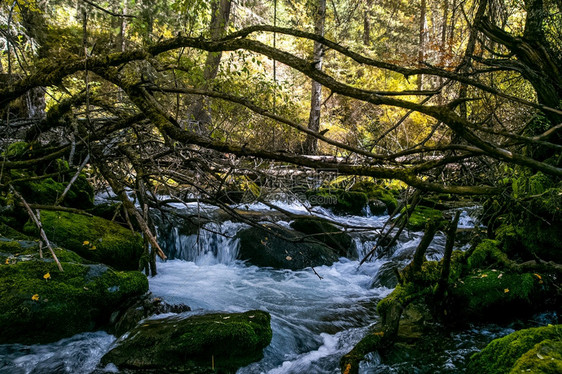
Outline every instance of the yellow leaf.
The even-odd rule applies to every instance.
[[[31,298],[34,302],[35,301],[39,300],[39,296],[38,294],[34,294]]]
[[[87,241],[87,240],[83,242],[83,245],[89,245],[90,244],[89,241]]]
[[[344,371],[344,374],[349,374],[351,370],[352,365],[349,363],[348,363]]]
[[[95,250],[96,248],[95,244],[94,246],[91,247],[90,250]]]
[[[9,265],[10,264],[10,260],[8,257],[5,262],[6,265]]]
[[[540,281],[542,278],[539,274],[535,273],[534,274]]]
[[[487,274],[483,274],[482,273],[481,278],[484,278],[488,276]]]
[[[46,278],[46,280],[51,278],[51,277],[50,273],[46,273],[43,277],[45,280]]]
[[[383,335],[384,337],[384,332],[382,331],[380,332],[375,332],[374,335],[382,337]]]
[[[508,293],[509,291],[509,290],[507,287],[505,290],[504,288],[504,293]]]

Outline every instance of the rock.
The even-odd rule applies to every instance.
[[[114,348],[102,358],[102,365],[113,363],[120,369],[136,369],[140,370],[157,368],[163,372],[203,372],[210,369],[213,361],[215,370],[220,373],[234,372],[239,368],[259,360],[263,357],[263,349],[269,345],[272,337],[269,313],[253,310],[243,313],[221,313],[184,317],[177,316],[145,321],[119,340]]]
[[[306,192],[306,196],[311,205],[316,206],[320,206],[331,209],[336,213],[342,214],[359,215],[363,214],[368,202],[368,199],[366,194],[362,192],[352,191],[348,191],[340,189],[318,189],[316,190],[310,190]]]
[[[369,205],[371,209],[371,213],[376,215],[385,213],[386,210],[389,214],[395,211],[398,205],[398,202],[394,194],[398,195],[398,190],[391,190],[383,186],[370,181],[362,181],[354,184],[351,188],[351,190],[365,193],[367,196],[369,201]],[[381,202],[383,203],[386,209],[382,210]]]
[[[143,295],[148,289],[148,281],[141,272],[123,272],[115,271],[104,265],[90,265],[73,252],[57,249],[56,254],[60,258],[64,272],[60,272],[54,262],[46,252],[45,259],[38,258],[37,247],[16,246],[19,242],[13,241],[10,250],[6,244],[0,250],[0,319],[0,344],[9,343],[33,344],[50,342],[82,332],[89,331],[103,327],[107,324],[113,311],[129,300]]]
[[[312,235],[313,238],[325,244],[335,250],[338,254],[338,255],[343,257],[348,255],[354,244],[353,240],[349,234],[341,230],[336,226],[325,221],[313,218],[298,218],[289,225],[294,229],[307,235]]]
[[[470,359],[466,373],[473,374],[516,373],[526,372],[537,373],[562,373],[562,325],[550,325],[548,326],[520,330],[501,338],[493,340],[481,352],[474,354]]]
[[[428,222],[432,220],[443,221],[443,216],[442,212],[436,209],[418,205],[416,206],[409,219],[407,227],[412,230],[423,230]]]
[[[239,258],[257,266],[296,270],[313,266],[330,265],[339,259],[334,250],[323,243],[312,239],[304,239],[303,235],[295,231],[275,226],[269,225],[265,227],[270,231],[259,228],[252,227],[238,232],[237,237],[240,241]],[[274,233],[288,239],[286,240],[275,235]]]
[[[385,262],[379,269],[372,283],[372,287],[379,287],[394,288],[398,284],[398,280],[396,272],[399,268],[399,264],[395,262]]]
[[[368,205],[369,203],[369,207],[371,214],[378,216],[383,215],[388,212],[387,205],[382,201],[378,199],[370,199]]]
[[[107,331],[117,336],[120,336],[134,328],[138,323],[140,321],[150,316],[166,313],[180,313],[187,312],[191,310],[189,306],[182,304],[168,304],[161,299],[153,296],[149,293],[138,299],[131,305],[125,309],[114,312],[111,317],[111,321],[112,326]]]
[[[456,282],[450,287],[448,303],[450,309],[448,314],[459,320],[476,320],[487,321],[504,320],[508,318],[530,314],[535,311],[536,307],[543,305],[548,298],[550,291],[539,275],[532,273],[519,273],[496,270],[482,270],[478,269]]]
[[[45,205],[54,204],[66,189],[68,182],[73,176],[69,176],[65,182],[61,182],[51,178],[46,178],[38,181],[34,181],[18,184],[18,189],[24,197],[30,203],[46,204]],[[85,175],[81,174],[75,181],[63,200],[62,205],[82,209],[87,209],[93,207],[94,192]]]
[[[139,261],[143,252],[143,241],[141,236],[111,221],[98,217],[90,217],[82,215],[64,212],[41,211],[41,218],[42,224],[49,239],[64,248],[74,251],[84,258],[92,261],[99,262],[109,265],[119,270],[137,270],[139,266]],[[36,229],[29,222],[26,226],[26,232],[32,232]]]

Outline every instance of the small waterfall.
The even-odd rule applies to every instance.
[[[220,224],[214,223],[208,223],[202,226],[196,233],[190,232],[185,232],[182,228],[177,226],[164,228],[159,226],[159,232],[162,243],[162,247],[170,259],[179,259],[194,262],[200,265],[222,264],[231,264],[237,259],[239,241],[235,237],[237,232],[246,225],[229,221],[225,221]]]

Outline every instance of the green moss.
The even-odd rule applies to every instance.
[[[524,368],[534,370],[534,367],[530,367],[536,359],[525,353],[535,351],[535,355],[541,348],[537,344],[547,341],[553,341],[553,343],[544,343],[543,349],[550,345],[559,346],[562,338],[562,325],[550,326],[527,329],[518,331],[501,338],[494,340],[480,352],[472,356],[469,363],[467,372],[470,374],[490,374],[515,372],[519,373],[521,371],[514,371],[515,367]],[[530,371],[533,372],[543,372],[541,371]],[[559,350],[557,355],[560,355]]]
[[[105,325],[114,309],[132,297],[140,296],[148,290],[148,281],[141,272],[116,272],[103,265],[89,265],[71,262],[62,262],[64,272],[60,272],[52,259],[46,258],[42,260],[35,255],[20,262],[21,257],[13,258],[8,265],[4,261],[0,267],[0,332],[0,343],[40,343],[53,341],[85,331],[89,331]],[[75,254],[64,255],[60,249],[57,254],[64,260],[77,259]]]
[[[485,268],[491,266],[502,268],[509,266],[509,260],[506,254],[499,249],[499,241],[487,239],[480,242],[467,260],[467,262],[469,269]]]
[[[30,150],[30,144],[26,142],[20,141],[21,142],[16,142],[12,143],[7,147],[6,151],[2,152],[2,156],[5,157],[10,158],[19,157],[23,156],[26,152]]]
[[[311,204],[332,209],[335,213],[361,215],[367,204],[368,200],[367,196],[364,192],[348,191],[337,189],[319,189],[317,190],[310,190],[306,192],[307,198]]]
[[[42,223],[46,233],[50,240],[67,249],[74,251],[84,258],[92,261],[104,263],[121,270],[138,270],[139,261],[143,251],[143,241],[141,237],[117,224],[99,217],[89,217],[82,215],[64,212],[42,211],[41,216]]]
[[[535,301],[539,301],[544,296],[545,292],[541,279],[532,273],[525,273],[521,274],[490,270],[476,272],[457,281],[449,291],[450,308],[455,316],[460,317],[484,320],[494,320],[500,318],[507,318],[511,315],[524,314],[533,311]]]
[[[22,183],[18,183],[18,188],[27,201],[31,203],[46,204],[54,204],[67,187],[67,183],[58,182],[51,178],[46,178],[41,180]],[[93,207],[93,188],[88,182],[86,177],[82,173],[75,181],[66,195],[62,205],[83,209],[87,209]]]
[[[162,370],[171,367],[176,368],[209,367],[214,359],[216,371],[221,372],[229,372],[258,360],[263,356],[263,349],[270,343],[272,336],[269,313],[255,310],[243,313],[195,315],[187,318],[177,317],[147,321],[143,324],[136,327],[130,334],[128,338],[122,341],[102,359],[103,364],[111,362],[120,367],[134,368],[139,369],[157,367]]]
[[[416,206],[414,210],[410,216],[407,227],[413,230],[423,230],[429,221],[435,220],[436,221],[443,221],[443,216],[442,212],[436,209],[431,208],[423,206]]]
[[[397,200],[394,193],[398,194],[397,190],[390,190],[384,187],[373,182],[365,181],[354,184],[351,188],[352,191],[357,191],[365,193],[370,201],[373,200],[379,200],[383,202],[387,208],[388,213],[392,213],[397,208],[398,204]]]
[[[514,374],[519,373],[548,374],[557,374],[562,373],[562,335],[559,335],[558,340],[547,339],[537,344],[530,350],[518,359],[510,373]]]

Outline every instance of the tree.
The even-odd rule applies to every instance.
[[[42,141],[42,151],[32,156],[3,154],[1,186],[5,194],[14,182],[13,172],[59,158],[90,157],[90,164],[121,198],[129,216],[133,217],[154,247],[158,246],[145,207],[165,209],[155,192],[167,194],[176,201],[205,201],[235,214],[219,197],[234,176],[259,175],[259,179],[278,178],[276,165],[335,170],[340,174],[399,180],[418,190],[462,194],[491,195],[504,190],[498,171],[505,165],[538,172],[558,181],[562,173],[559,159],[530,151],[530,147],[559,152],[561,122],[560,37],[558,4],[529,1],[520,37],[504,31],[515,26],[493,23],[493,4],[482,0],[469,20],[471,35],[468,45],[460,44],[451,47],[455,54],[450,66],[417,65],[416,57],[400,62],[373,58],[371,49],[358,53],[344,42],[334,42],[318,32],[311,33],[292,28],[255,25],[220,35],[174,34],[155,20],[153,33],[163,33],[151,42],[129,35],[125,51],[116,53],[99,48],[84,57],[79,48],[45,51],[52,55],[47,59],[29,57],[30,65],[19,64],[0,90],[1,127],[4,152],[13,140]],[[292,110],[305,98],[296,82],[309,78],[338,98],[382,112],[392,110],[397,115],[382,128],[372,128],[385,142],[373,149],[368,142],[349,143],[345,137],[327,136],[302,123],[307,113]],[[194,96],[226,104],[221,136],[199,132],[181,125],[174,114],[192,107]],[[285,148],[272,147],[266,132],[256,132],[257,124],[266,128],[273,126],[289,133],[296,144],[304,138],[322,142],[332,155],[310,156],[293,153],[290,145]],[[296,103],[285,112],[271,107],[271,85],[258,74],[269,59],[280,62],[286,80],[285,99]],[[47,86],[52,99],[45,118],[25,118],[17,113],[16,102],[30,90]],[[205,55],[209,74],[219,65],[211,56],[226,55],[225,72],[230,72],[213,85],[196,83],[189,74]],[[317,59],[302,58],[302,45],[312,42],[331,53],[320,70]],[[440,90],[421,90],[407,78],[421,75],[444,80]],[[136,190],[143,202],[139,210],[125,192],[126,187]],[[25,42],[16,43],[18,30],[3,31],[23,55]],[[249,123],[230,122],[228,116],[244,112]],[[87,28],[101,29],[106,19],[93,17]],[[275,32],[283,42],[275,49],[266,40]],[[547,119],[539,126],[528,126],[538,115]],[[67,38],[59,42],[82,44],[82,38]],[[356,133],[357,137],[373,137],[368,128]],[[105,34],[89,31],[89,37],[104,40]],[[2,62],[14,65],[15,57],[7,55]],[[265,160],[273,163],[271,168],[258,167]],[[462,164],[468,165],[459,176],[456,170]],[[33,177],[46,178],[47,172]]]
[[[310,105],[310,113],[308,123],[308,129],[314,132],[318,132],[320,127],[321,104],[322,98],[322,85],[314,80],[312,82]],[[318,0],[315,5],[314,18],[315,22],[314,29],[314,33],[321,36],[324,36],[324,30],[326,14],[326,0]],[[315,69],[322,70],[322,64],[324,49],[323,44],[317,41],[314,41],[313,58],[313,62],[315,65]],[[317,150],[317,138],[308,133],[303,150],[305,154],[316,154]]]

